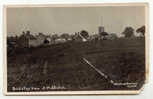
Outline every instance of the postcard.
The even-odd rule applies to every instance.
[[[119,3],[107,4],[103,4],[61,4],[39,5],[4,5],[4,17],[3,21],[4,31],[4,86],[4,95],[64,95],[107,94],[139,94],[148,80],[148,64],[149,66],[148,57],[149,42],[148,15],[148,3]]]

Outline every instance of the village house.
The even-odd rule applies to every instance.
[[[59,38],[61,37],[54,39],[53,40],[52,36],[47,36],[42,33],[40,33],[37,35],[35,35],[35,36],[30,33],[30,31],[26,31],[26,34],[24,31],[23,33],[19,38],[17,42],[17,43],[19,46],[20,47],[24,48],[33,47],[37,47],[42,45],[44,46],[54,44],[64,43],[68,41],[73,40],[77,42],[85,42],[88,40],[84,38],[80,33],[81,32],[74,33],[76,34],[72,36],[74,37],[69,37],[67,40],[63,38]]]
[[[37,34],[39,35],[33,36],[34,35],[30,34],[30,31],[25,32],[27,33],[23,32],[23,34],[19,37],[18,41],[18,45],[21,47],[37,47],[41,45],[44,45],[45,43],[45,41],[49,42],[46,44],[51,44],[51,38],[48,36],[46,36],[42,33]]]
[[[88,41],[96,40],[100,40],[100,38],[99,34],[95,34],[90,36],[89,35]]]
[[[74,36],[71,38],[77,42],[86,42],[88,40],[86,39],[82,36],[81,37],[80,32],[76,32]]]
[[[39,46],[43,44],[45,40],[45,35],[41,33],[40,33],[34,37],[36,38],[34,39],[29,39],[29,47],[35,47]]]
[[[64,43],[67,41],[63,38],[58,38],[55,40],[55,44]]]
[[[118,38],[116,34],[115,33],[111,33],[107,36],[107,39],[112,40],[113,40]]]

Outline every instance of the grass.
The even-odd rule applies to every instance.
[[[145,42],[144,38],[134,38],[128,39],[122,38],[124,39],[108,40],[97,41],[83,42],[68,42],[63,44],[59,44],[48,46],[43,47],[43,46],[35,48],[21,49],[14,49],[13,52],[8,52],[8,91],[13,91],[11,87],[37,87],[42,88],[48,86],[48,89],[43,89],[47,91],[54,90],[121,90],[119,89],[126,90],[131,90],[140,88],[144,82],[145,76]],[[117,82],[137,82],[138,86],[134,88],[128,88],[125,86],[115,86],[110,83],[108,79],[106,79],[100,75],[92,68],[82,60],[83,57],[89,60],[95,67],[109,76],[109,78]],[[33,91],[35,90],[30,90]]]

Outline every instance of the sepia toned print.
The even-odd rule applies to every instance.
[[[31,7],[25,6],[7,6],[6,9],[6,52],[6,76],[3,78],[6,79],[6,92],[11,93],[30,92],[34,93],[41,92],[72,92],[72,94],[79,93],[86,91],[84,94],[88,94],[88,91],[94,92],[89,94],[95,94],[96,91],[100,92],[101,91],[111,91],[138,91],[143,88],[143,86],[146,81],[147,68],[146,67],[146,45],[147,31],[146,8],[146,4],[134,5],[128,5],[122,4],[114,6],[115,5],[99,6],[88,5],[80,6],[42,6],[35,6]]]

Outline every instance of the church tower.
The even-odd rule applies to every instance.
[[[100,20],[100,26],[98,28],[98,33],[100,33],[105,32],[104,28],[105,27],[101,25],[103,25],[103,20],[101,15]]]

